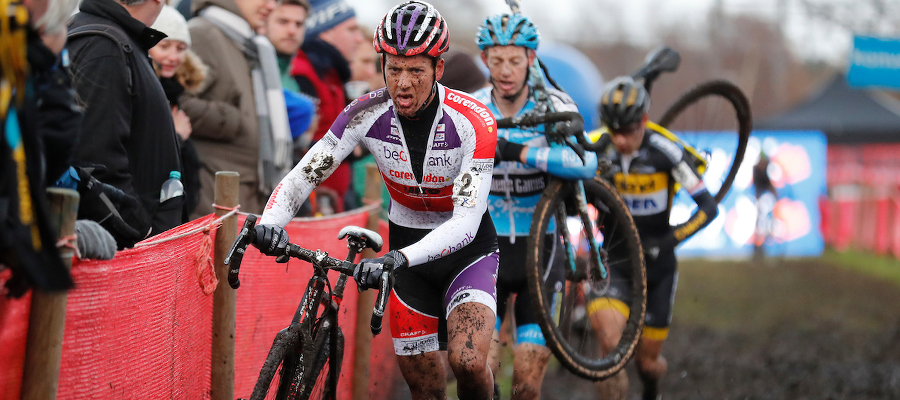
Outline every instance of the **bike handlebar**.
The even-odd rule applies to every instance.
[[[583,150],[594,152],[600,151],[600,144],[588,141],[584,134],[584,120],[580,113],[568,111],[570,112],[558,112],[538,113],[530,112],[514,117],[505,118],[497,120],[498,129],[505,129],[537,126],[543,124],[558,123],[562,122],[553,133],[560,135],[565,143],[571,147],[578,153],[579,157],[583,157]],[[580,149],[573,145],[567,138],[573,135],[581,148]]]
[[[503,118],[496,121],[498,129],[505,129],[523,127],[531,127],[543,124],[566,122],[576,123],[580,122],[583,128],[583,117],[577,112],[550,112],[546,113],[527,113],[514,117]]]
[[[350,261],[365,247],[381,247],[380,237],[373,243],[359,237],[355,237],[351,235],[349,243],[350,253],[347,260],[341,260],[328,256],[327,252],[309,250],[291,243],[286,246],[285,254],[276,255],[279,259],[294,258],[306,261],[325,269],[336,270],[342,274],[352,276],[357,266]],[[242,259],[248,245],[254,241],[255,230],[254,229],[257,219],[256,215],[248,215],[240,232],[223,263],[229,266],[228,279],[229,285],[236,290],[240,285],[239,275]],[[382,319],[387,303],[387,296],[393,287],[393,269],[391,265],[383,270],[381,278],[381,287],[373,311],[371,326],[373,335],[379,334],[382,329]]]

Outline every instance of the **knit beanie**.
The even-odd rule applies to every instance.
[[[309,38],[315,38],[320,34],[351,18],[355,17],[355,9],[345,0],[310,0],[312,10],[306,21],[306,36]]]
[[[187,23],[184,17],[173,7],[165,5],[151,28],[163,33],[168,37],[165,39],[180,41],[186,43],[190,48],[191,40]]]

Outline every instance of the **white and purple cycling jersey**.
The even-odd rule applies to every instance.
[[[325,179],[356,146],[362,144],[372,153],[390,193],[389,220],[398,226],[431,230],[424,238],[399,250],[407,257],[411,267],[446,256],[464,246],[474,238],[487,206],[487,197],[490,190],[496,135],[496,127],[493,115],[487,108],[467,95],[438,85],[437,94],[440,104],[431,128],[422,171],[420,181],[413,170],[406,138],[387,91],[383,89],[369,93],[351,102],[339,116],[325,136],[314,145],[274,191],[267,204],[260,223],[285,226],[316,186]]]

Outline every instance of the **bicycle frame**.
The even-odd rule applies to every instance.
[[[555,112],[540,71],[544,72],[551,84],[561,90],[549,76],[549,74],[536,57],[534,63],[531,67],[530,76],[534,90],[533,95],[536,106],[535,110],[539,113]],[[563,240],[565,250],[569,254],[567,265],[568,273],[577,274],[577,268],[575,261],[577,252],[567,227],[565,206],[557,210],[557,225],[556,229]],[[586,233],[590,251],[590,261],[591,275],[606,279],[608,275],[607,267],[603,263],[593,230],[587,228]],[[550,124],[544,123],[544,132],[550,145],[566,145],[574,149],[575,147],[567,137],[567,133],[573,133],[578,137],[583,136],[583,132],[577,132],[580,124],[569,125],[567,129],[551,129]],[[587,200],[583,183],[579,180],[567,181],[574,186],[575,191],[574,195],[577,211],[584,225],[589,227],[593,226],[588,213]],[[551,175],[551,179],[560,179]],[[578,154],[583,159],[583,155]]]
[[[376,251],[381,250],[382,240],[377,233],[355,227],[346,227],[340,231],[338,239],[348,238],[349,253],[344,261],[332,258],[324,252],[304,249],[294,244],[288,244],[283,254],[278,255],[277,261],[286,262],[292,257],[309,262],[313,265],[313,275],[309,280],[303,296],[289,326],[279,331],[267,356],[254,389],[254,398],[267,393],[280,364],[284,369],[290,359],[292,375],[287,375],[283,370],[276,397],[285,398],[289,391],[303,394],[314,388],[316,375],[307,375],[309,368],[317,368],[317,353],[324,343],[317,344],[320,335],[327,334],[330,341],[328,345],[328,357],[321,362],[329,361],[326,392],[335,395],[341,367],[343,344],[343,335],[338,324],[338,314],[348,276],[356,268],[352,262],[364,248],[372,248]],[[228,283],[234,288],[240,287],[239,272],[241,260],[248,244],[254,241],[256,217],[250,214],[224,262],[230,265]],[[389,294],[392,281],[384,277],[393,272],[387,267],[382,276],[383,280],[378,304],[384,303],[383,299]],[[381,330],[381,319],[384,309],[376,307],[373,313],[372,330],[375,335]],[[333,289],[327,275],[327,270],[336,270],[341,273]],[[299,356],[296,360],[287,356],[295,353]],[[320,304],[326,307],[319,317]]]

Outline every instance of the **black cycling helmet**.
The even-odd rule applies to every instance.
[[[607,84],[600,101],[599,110],[602,122],[611,130],[617,130],[628,125],[641,120],[644,114],[648,112],[650,104],[649,95],[643,86],[634,81],[631,77],[625,76],[615,79]]]

